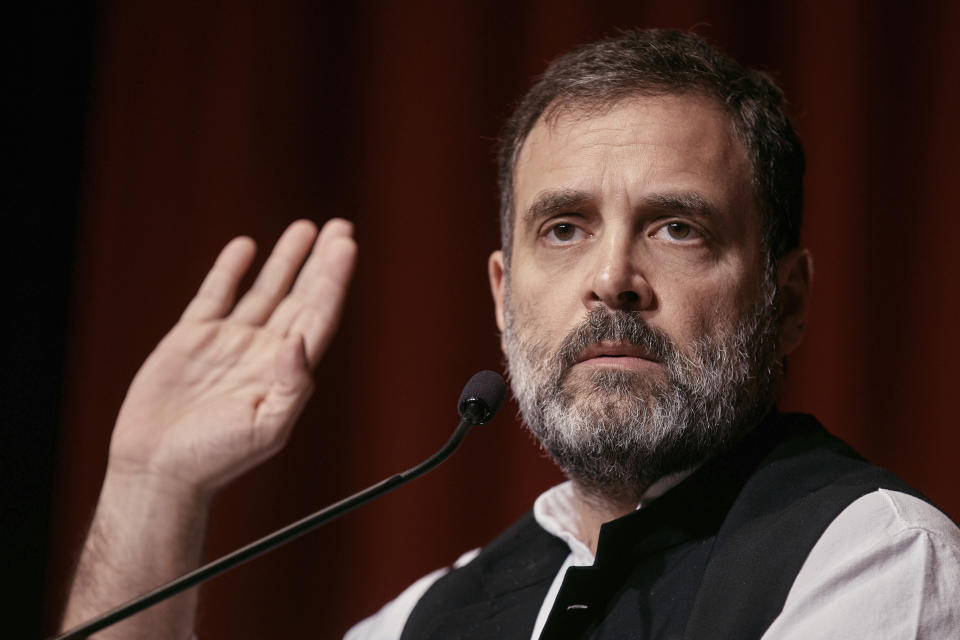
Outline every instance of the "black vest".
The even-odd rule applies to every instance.
[[[774,413],[726,454],[713,460],[649,506],[601,526],[595,565],[569,568],[541,637],[545,640],[576,638],[632,639],[743,640],[760,637],[779,614],[798,571],[822,533],[840,512],[858,498],[881,487],[919,495],[893,475],[866,462],[841,441],[829,435],[812,416]],[[419,601],[403,629],[402,640],[529,639],[545,594],[570,550],[564,542],[542,530],[529,513],[485,548],[473,561],[437,580]]]

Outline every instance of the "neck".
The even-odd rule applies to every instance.
[[[635,489],[607,493],[600,495],[586,489],[574,479],[572,483],[575,504],[579,517],[579,527],[578,538],[588,546],[593,554],[596,555],[600,528],[605,523],[616,519],[634,511],[638,507],[643,490]]]

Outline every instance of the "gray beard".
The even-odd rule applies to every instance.
[[[514,324],[508,295],[504,336],[511,385],[525,423],[554,461],[586,494],[602,499],[637,497],[658,478],[693,467],[724,450],[758,422],[771,405],[783,368],[776,354],[778,333],[776,288],[769,277],[755,306],[735,320],[732,327],[695,340],[688,355],[679,349],[666,334],[647,325],[637,313],[597,306],[566,336],[554,354],[545,344],[523,335]],[[666,381],[635,371],[598,369],[590,372],[588,379],[570,377],[570,369],[586,347],[600,341],[628,342],[639,346],[665,366]]]

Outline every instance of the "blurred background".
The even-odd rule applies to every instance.
[[[804,241],[816,256],[814,299],[806,342],[791,361],[782,409],[809,411],[871,459],[901,474],[957,520],[960,515],[955,365],[959,360],[956,248],[960,222],[956,214],[960,97],[954,24],[960,22],[958,3],[933,3],[702,1],[321,2],[277,0],[262,2],[101,2],[35,11],[14,74],[29,83],[23,112],[13,124],[25,133],[22,170],[7,176],[24,203],[6,243],[14,260],[7,284],[14,329],[4,366],[3,533],[11,538],[5,576],[17,588],[5,601],[26,638],[52,632],[102,479],[110,430],[127,386],[145,356],[175,321],[224,242],[245,233],[267,248],[292,219],[343,216],[355,221],[361,259],[339,336],[317,372],[317,392],[285,451],[226,490],[214,508],[207,553],[211,559],[417,462],[438,448],[456,424],[455,399],[473,371],[502,365],[486,279],[486,257],[497,245],[494,141],[510,107],[553,56],[624,26],[693,28],[741,61],[777,74],[808,155]],[[337,637],[417,578],[491,538],[561,477],[521,429],[512,400],[494,422],[474,432],[451,461],[411,486],[203,586],[198,638]]]

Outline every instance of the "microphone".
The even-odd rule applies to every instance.
[[[470,420],[471,425],[482,425],[489,421],[497,412],[505,399],[506,387],[504,380],[498,373],[488,370],[483,370],[473,375],[466,385],[461,393],[458,404],[458,412],[464,420]]]
[[[86,637],[158,603],[294,539],[358,507],[379,497],[434,468],[451,455],[472,426],[484,424],[494,416],[504,400],[506,388],[503,378],[493,371],[483,370],[472,376],[462,391],[458,405],[461,420],[453,434],[442,448],[420,464],[357,493],[182,576],[57,636],[52,640],[63,640]]]

